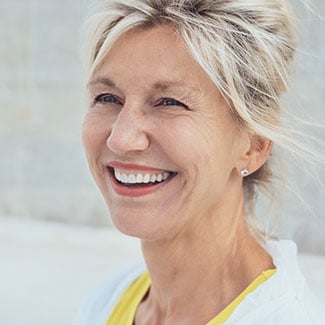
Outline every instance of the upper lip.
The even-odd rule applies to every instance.
[[[117,161],[109,161],[107,165],[108,167],[121,169],[130,170],[148,171],[154,172],[169,171],[165,169],[155,168],[150,166],[139,164],[129,163],[125,163]]]

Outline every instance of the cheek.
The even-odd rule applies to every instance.
[[[189,164],[206,164],[214,157],[219,150],[222,143],[219,139],[224,137],[224,134],[221,134],[221,131],[214,126],[204,122],[204,121],[188,119],[185,118],[181,120],[167,121],[170,123],[163,124],[161,128],[163,136],[162,136],[166,150],[177,160],[180,165]]]
[[[164,127],[165,134],[168,134],[168,141],[165,141],[166,147],[172,160],[181,168],[187,181],[196,186],[200,185],[208,187],[211,181],[212,186],[215,190],[218,183],[220,186],[226,182],[235,164],[235,158],[233,152],[233,143],[234,137],[231,126],[226,127],[214,120],[207,121],[205,120],[198,120],[192,121],[188,119],[178,123],[174,122]]]
[[[101,159],[103,151],[105,150],[107,135],[109,131],[103,122],[103,119],[99,118],[93,114],[88,114],[85,116],[82,128],[82,140],[88,163],[89,169],[99,188],[100,188],[102,192],[104,188],[103,183],[103,171],[101,165]]]
[[[82,128],[82,140],[86,153],[89,158],[96,158],[91,156],[100,151],[103,145],[105,145],[109,132],[109,124],[104,122],[105,120],[94,115],[89,113],[85,116]]]

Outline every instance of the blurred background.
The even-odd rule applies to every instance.
[[[0,214],[10,217],[32,218],[97,225],[108,222],[107,213],[88,173],[80,139],[82,119],[86,109],[83,73],[79,50],[79,31],[88,1],[76,0],[41,1],[31,0],[0,0],[0,35],[1,39],[0,48],[0,146],[1,150],[0,169]]]
[[[0,305],[0,324],[53,324],[69,324],[82,295],[95,283],[124,264],[139,258],[138,244],[132,239],[119,235],[111,228],[107,209],[89,173],[81,142],[81,128],[83,116],[87,108],[84,75],[80,58],[79,32],[89,1],[85,0],[0,0],[0,7],[0,264],[0,279],[7,279],[0,287],[0,300],[8,302]],[[295,68],[295,77],[290,91],[285,98],[286,105],[294,115],[314,120],[324,128],[311,127],[310,131],[321,140],[325,139],[324,121],[325,117],[325,0],[308,1],[309,10],[300,0],[291,0],[298,17],[297,22],[301,36],[300,49]],[[305,175],[304,171],[297,171],[295,176],[303,194],[300,200],[288,194],[282,213],[287,217],[279,229],[282,236],[294,239],[298,244],[300,252],[304,253],[305,268],[312,272],[316,265],[320,269],[324,267],[325,251],[325,194],[321,184],[325,183],[324,169],[319,169],[320,184]],[[321,275],[313,275],[313,280],[324,289]],[[309,203],[310,209],[303,209],[302,199]],[[23,311],[20,315],[13,311],[17,308]],[[21,315],[25,316],[25,321],[21,322]]]

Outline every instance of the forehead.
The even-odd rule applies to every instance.
[[[187,84],[188,85],[206,85],[212,82],[202,69],[196,62],[192,56],[181,38],[172,26],[165,25],[148,29],[134,29],[121,36],[112,46],[98,67],[92,79],[93,80],[103,79],[106,76],[111,81],[117,82],[117,79],[131,78],[134,83],[139,85],[150,80],[152,88],[160,89]]]

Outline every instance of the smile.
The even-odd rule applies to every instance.
[[[166,184],[175,177],[177,173],[169,171],[149,170],[135,170],[137,169],[129,170],[122,168],[108,166],[107,168],[111,179],[113,188],[116,193],[123,196],[130,196],[134,197],[143,196],[152,193],[156,191]]]
[[[151,185],[156,183],[160,183],[166,180],[171,174],[170,172],[150,173],[127,173],[123,171],[116,169],[114,169],[114,175],[116,180],[121,183],[125,185],[134,184],[147,184]]]

